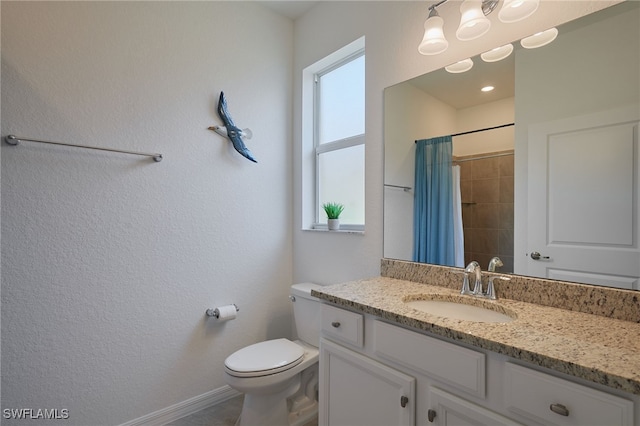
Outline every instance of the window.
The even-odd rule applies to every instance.
[[[324,203],[331,202],[341,203],[346,207],[340,217],[341,229],[360,231],[364,230],[365,213],[364,199],[365,151],[364,147],[365,117],[365,68],[364,39],[332,55],[330,63],[327,59],[316,65],[310,74],[313,78],[312,129],[312,144],[313,163],[304,166],[313,168],[313,188],[305,187],[313,192],[313,216],[309,228],[326,229],[326,216],[322,207]]]

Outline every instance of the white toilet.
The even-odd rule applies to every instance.
[[[320,304],[317,298],[311,296],[311,289],[322,287],[316,284],[304,283],[291,286],[290,298],[293,302],[294,332],[298,340],[292,341],[284,338],[265,341],[248,346],[233,353],[225,361],[225,380],[229,386],[245,394],[243,408],[237,426],[300,426],[317,416],[318,406],[317,398],[320,318]]]

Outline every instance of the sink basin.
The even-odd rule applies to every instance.
[[[513,321],[517,315],[510,312],[501,306],[481,299],[477,299],[469,297],[459,297],[451,296],[447,297],[429,296],[415,296],[403,301],[406,305],[413,309],[433,315],[445,318],[487,323],[507,323]]]

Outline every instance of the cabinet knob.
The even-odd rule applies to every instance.
[[[409,401],[408,397],[404,396],[401,396],[400,403],[401,403],[401,407],[404,408],[406,407]]]
[[[569,416],[569,411],[566,406],[565,406],[561,404],[551,404],[549,409],[553,412],[562,416]]]
[[[429,409],[428,412],[428,418],[429,422],[433,423],[435,418],[436,418],[436,411],[432,409]]]
[[[330,324],[335,328],[341,327],[340,326],[341,324],[339,323],[341,322],[335,321]]]

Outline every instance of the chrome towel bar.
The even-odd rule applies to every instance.
[[[15,135],[9,135],[5,137],[5,142],[10,145],[16,146],[22,141],[66,146],[105,151],[120,153],[143,156],[152,157],[155,162],[160,162],[163,158],[162,154],[158,153],[148,153],[115,149],[92,146],[59,142],[48,141],[31,139],[16,137]]]
[[[388,187],[403,189],[404,192],[407,192],[411,190],[412,188],[407,186],[403,186],[388,184],[383,184],[383,186]]]

